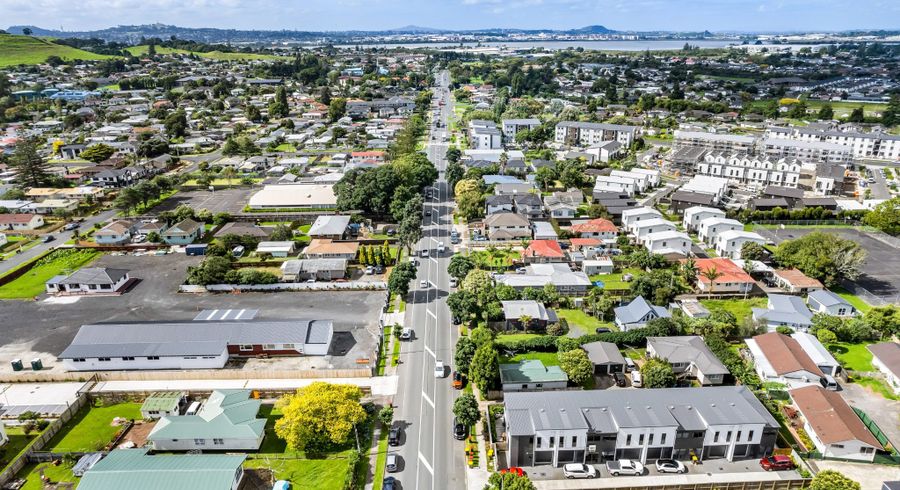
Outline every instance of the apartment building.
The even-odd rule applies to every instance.
[[[540,126],[541,123],[539,119],[535,118],[528,118],[526,119],[503,119],[501,122],[504,142],[508,144],[514,142],[518,132],[524,130],[529,131]]]
[[[645,463],[664,458],[688,460],[693,452],[702,460],[722,458],[730,461],[757,458],[771,454],[775,445],[779,425],[752,392],[742,386],[716,386],[718,387],[629,390],[608,390],[505,393],[504,398],[505,410],[504,414],[509,444],[507,454],[508,466],[562,465],[568,463],[599,463],[619,459],[633,459]]]
[[[490,150],[502,148],[502,134],[494,122],[482,120],[472,120],[469,124],[469,130],[470,148],[478,150]]]
[[[900,160],[900,136],[882,133],[870,133],[831,131],[826,131],[804,128],[768,127],[765,132],[766,137],[796,140],[810,142],[821,142],[843,146],[849,148],[853,158],[865,158],[889,160]]]
[[[754,150],[755,138],[751,136],[728,134],[721,134],[698,131],[688,131],[676,130],[674,147],[677,149],[688,148],[700,148],[713,151],[736,152],[751,152]]]
[[[827,142],[817,141],[806,141],[793,139],[771,138],[765,138],[760,143],[760,156],[776,160],[793,158],[801,161],[819,164],[823,163],[846,164],[852,162],[853,155],[849,147]]]
[[[802,162],[795,158],[781,158],[775,161],[764,156],[754,156],[743,153],[709,152],[695,167],[695,174],[727,178],[734,182],[761,186],[772,185],[795,187],[799,185],[802,166]]]
[[[597,123],[567,121],[556,124],[554,142],[571,146],[593,146],[608,141],[617,141],[627,148],[631,146],[639,134],[640,127],[632,126]]]

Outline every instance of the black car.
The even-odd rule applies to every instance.
[[[458,419],[454,418],[453,427],[454,425],[453,434],[455,439],[459,440],[463,440],[467,437],[468,433],[468,428],[466,425],[459,422]]]
[[[400,441],[402,430],[400,426],[395,426],[390,429],[389,433],[388,442],[390,446],[400,446]]]
[[[53,235],[47,235],[42,239],[43,243],[48,243],[56,239],[55,238]]]
[[[620,387],[625,387],[626,385],[626,377],[621,373],[616,372],[618,373],[613,373],[613,378],[615,382],[616,385]]]
[[[382,490],[396,490],[399,488],[397,480],[393,476],[388,476],[383,479]]]
[[[596,334],[599,334],[611,332],[611,329],[602,327],[598,327],[595,331]]]

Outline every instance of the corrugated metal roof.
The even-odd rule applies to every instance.
[[[79,490],[157,490],[161,489],[172,490],[230,490],[238,471],[245,459],[246,455],[193,455],[147,455],[147,449],[118,449],[113,451],[87,471],[78,486]]]

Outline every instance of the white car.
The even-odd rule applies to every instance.
[[[423,289],[427,289],[429,285],[427,280],[421,280],[420,283],[420,288]]]
[[[658,473],[676,473],[681,474],[686,472],[686,468],[684,464],[679,461],[671,459],[660,459],[655,462]]]
[[[435,378],[444,378],[445,368],[442,360],[436,360],[434,371]]]
[[[567,479],[582,478],[597,478],[597,470],[592,466],[584,464],[572,463],[564,465],[563,470],[564,475]]]

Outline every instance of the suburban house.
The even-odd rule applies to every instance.
[[[611,192],[624,194],[630,197],[634,197],[638,190],[637,182],[631,178],[612,176],[604,176],[600,175],[596,177],[593,193]]]
[[[335,208],[337,204],[337,198],[331,184],[320,184],[292,183],[290,184],[273,184],[265,186],[251,197],[248,202],[249,207],[253,209],[276,209],[280,208],[293,209],[301,208],[318,209],[328,209]]]
[[[824,374],[795,338],[775,332],[770,332],[745,340],[752,357],[755,370],[763,382],[777,382],[793,387],[805,386],[811,384],[819,384]]]
[[[596,218],[585,222],[574,224],[569,228],[570,234],[583,238],[595,238],[603,240],[604,243],[614,244],[618,236],[618,228],[609,220],[601,218]]]
[[[263,228],[252,223],[242,222],[227,222],[213,235],[217,238],[221,238],[227,235],[231,234],[239,236],[247,236],[257,238],[262,240],[267,239],[270,233]]]
[[[801,294],[819,290],[824,288],[823,284],[819,281],[809,277],[797,269],[776,269],[771,272],[773,280],[778,287],[787,291],[793,294]]]
[[[801,298],[796,296],[783,295],[779,294],[768,294],[767,308],[752,308],[752,316],[754,321],[764,322],[770,331],[774,331],[778,326],[786,326],[795,330],[806,331],[812,323],[811,319],[813,315]]]
[[[70,344],[58,357],[69,371],[151,370],[168,369],[221,369],[231,357],[326,355],[332,341],[333,327],[331,320],[285,320],[271,321],[214,319],[182,322],[165,322],[103,323],[82,326]]]
[[[537,263],[566,262],[567,260],[566,255],[563,251],[558,241],[554,240],[542,240],[536,239],[531,241],[527,247],[522,252],[522,258],[524,263]]]
[[[290,260],[283,262],[281,266],[282,278],[283,282],[296,282],[310,279],[327,281],[345,278],[348,265],[348,259],[302,259],[298,260]]]
[[[772,454],[776,441],[779,424],[750,390],[742,385],[696,388],[673,388],[630,390],[575,390],[551,392],[504,393],[504,415],[508,441],[507,464],[511,467],[546,465],[560,466],[567,463],[586,463],[593,464],[620,459],[633,459],[645,464],[664,458],[688,461],[693,453],[701,460],[722,458],[731,461],[757,458]]]
[[[203,224],[188,218],[171,226],[162,233],[161,237],[164,242],[170,245],[187,245],[192,243],[197,240],[202,236],[204,228]]]
[[[108,168],[94,174],[92,178],[92,183],[105,188],[119,188],[126,187],[134,183],[138,178],[137,172],[132,168]]]
[[[648,235],[666,231],[675,231],[677,226],[673,223],[661,218],[652,218],[636,222],[632,228],[632,233],[638,243],[643,243]]]
[[[492,241],[504,241],[526,239],[532,238],[532,231],[530,221],[524,216],[520,214],[509,212],[502,212],[487,216],[484,220],[484,223],[488,238]]]
[[[716,235],[715,242],[715,249],[717,254],[722,257],[727,257],[737,259],[741,259],[742,248],[745,243],[751,242],[761,245],[765,245],[765,239],[757,233],[740,230],[726,230]]]
[[[873,462],[877,451],[884,449],[860,418],[839,393],[827,390],[819,386],[813,385],[790,390],[790,395],[795,405],[805,421],[804,428],[818,451],[825,457]]]
[[[811,291],[808,295],[807,300],[807,304],[810,310],[814,313],[822,313],[834,316],[844,317],[847,316],[855,316],[857,312],[856,308],[845,299],[833,292],[823,289]]]
[[[900,394],[900,344],[893,342],[885,342],[867,346],[867,349],[873,354],[872,365],[882,373],[886,382],[893,389],[894,393]]]
[[[558,235],[550,222],[546,221],[532,221],[533,237],[536,240],[547,240],[558,241]]]
[[[555,192],[548,196],[544,197],[544,205],[551,218],[564,219],[571,219],[576,217],[578,208],[584,201],[584,197],[580,190],[576,189],[573,191],[559,192]]]
[[[621,213],[621,222],[626,231],[631,232],[636,224],[638,222],[650,219],[659,219],[663,218],[662,213],[655,209],[648,207],[638,207],[623,210]]]
[[[683,225],[686,230],[691,231],[697,231],[701,222],[708,218],[714,217],[725,218],[725,212],[716,208],[700,206],[693,206],[684,210],[683,219]]]
[[[642,296],[638,296],[627,305],[614,308],[615,322],[616,326],[621,330],[626,331],[644,327],[650,321],[657,318],[668,318],[672,315],[663,307],[659,306],[655,306],[647,302]]]
[[[729,372],[722,362],[714,355],[701,337],[693,336],[647,337],[647,358],[659,358],[668,362],[672,367],[676,375],[686,375],[697,380],[703,385],[719,385],[723,383],[724,378]]]
[[[686,233],[673,230],[650,233],[643,238],[644,246],[650,253],[664,255],[668,259],[676,259],[690,256],[692,243],[691,239]]]
[[[539,360],[524,360],[517,363],[501,364],[499,368],[502,392],[530,391],[561,390],[566,389],[568,382],[568,377],[559,366],[546,366]]]
[[[625,360],[617,345],[610,342],[596,341],[584,344],[580,347],[587,353],[589,359],[593,365],[595,375],[603,375],[617,373],[623,373],[625,369]]]
[[[231,451],[244,450],[253,451],[258,450],[265,435],[266,418],[257,418],[262,400],[250,398],[251,390],[235,389],[233,390],[214,390],[195,415],[163,416],[156,424],[147,437],[147,441],[151,443],[155,451],[175,451],[216,450]]]
[[[179,416],[186,407],[187,403],[186,393],[181,391],[170,391],[154,393],[147,397],[140,408],[141,414],[144,419],[158,419],[164,416]]]
[[[543,303],[532,300],[515,300],[513,301],[501,301],[504,315],[505,326],[506,330],[529,330],[544,329],[550,324],[556,323],[559,321],[555,312],[551,309],[547,309]],[[527,325],[523,325],[524,319],[527,319]]]
[[[601,274],[609,274],[614,272],[614,264],[612,259],[607,256],[598,256],[594,259],[587,259],[582,262],[582,271],[589,276]]]
[[[78,490],[116,490],[125,488],[138,490],[152,488],[155,483],[164,482],[166,490],[195,490],[199,489],[222,490],[237,490],[241,485],[244,475],[243,464],[246,458],[245,454],[165,454],[149,455],[150,448],[138,448],[134,449],[115,449],[85,472],[78,485]]]
[[[709,246],[713,246],[717,243],[716,239],[718,235],[726,231],[738,231],[743,230],[744,226],[741,222],[723,217],[710,217],[701,221],[697,228],[698,238]]]
[[[828,350],[818,339],[816,336],[806,332],[795,332],[790,335],[800,346],[809,357],[824,374],[834,377],[838,376],[842,369],[840,364]]]
[[[101,293],[108,294],[121,292],[129,281],[130,277],[127,270],[107,268],[84,268],[67,275],[57,275],[46,282],[46,291],[51,294],[96,294]]]
[[[256,250],[257,255],[265,254],[277,258],[285,258],[294,254],[295,250],[296,242],[288,240],[286,241],[262,241],[257,245]]]
[[[697,278],[697,287],[700,292],[714,294],[745,294],[752,291],[756,283],[754,279],[730,259],[718,257],[720,258],[694,259],[698,271]],[[713,270],[719,274],[713,281],[704,273],[711,274]]]
[[[0,214],[0,230],[10,230],[14,231],[29,230],[34,230],[44,225],[44,220],[42,216],[36,214],[18,213],[11,214]]]
[[[335,242],[330,239],[313,239],[307,247],[302,252],[303,257],[307,259],[344,259],[348,261],[352,261],[356,259],[359,247],[359,242]]]
[[[485,204],[486,210],[485,215],[487,216],[500,213],[514,212],[513,196],[509,194],[503,194],[499,195],[495,194],[485,197]]]
[[[562,263],[547,263],[545,264],[533,264],[527,265],[525,274],[497,274],[494,278],[497,283],[509,285],[519,291],[529,288],[539,289],[551,283],[561,295],[581,297],[585,295],[588,287],[592,284],[586,274],[580,271],[572,271],[568,264]]]
[[[129,243],[132,238],[134,231],[134,223],[127,220],[115,220],[94,233],[93,237],[98,245],[121,245]]]
[[[311,238],[323,238],[335,240],[341,240],[347,232],[351,217],[344,215],[323,215],[317,217],[307,233]]]

